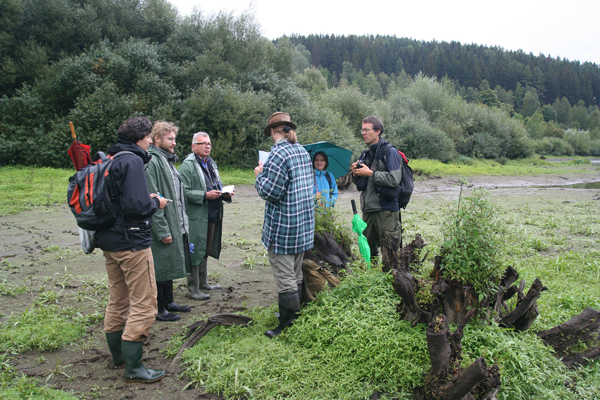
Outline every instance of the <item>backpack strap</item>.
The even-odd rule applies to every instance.
[[[329,189],[332,189],[332,183],[329,172],[325,171],[326,180],[327,180],[329,185]]]

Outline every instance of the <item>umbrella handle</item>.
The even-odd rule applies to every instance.
[[[352,199],[351,202],[352,207],[354,215],[355,214],[357,214],[357,209],[356,204],[354,199]]]
[[[73,123],[71,122],[69,122],[71,132],[73,140],[74,139],[76,139],[76,136]]]

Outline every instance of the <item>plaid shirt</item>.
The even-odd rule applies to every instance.
[[[266,200],[262,239],[263,245],[268,249],[272,247],[272,251],[277,254],[298,254],[313,248],[314,236],[314,212],[313,179],[311,159],[307,151],[300,144],[292,144],[285,139],[280,139],[271,149],[271,153],[263,167],[263,171],[257,176],[255,186],[260,197]]]

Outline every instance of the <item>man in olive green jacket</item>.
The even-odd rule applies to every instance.
[[[190,268],[188,238],[189,225],[185,205],[185,198],[181,179],[174,165],[177,160],[174,150],[178,128],[174,125],[163,121],[155,123],[151,135],[154,144],[149,149],[152,158],[145,168],[145,173],[148,185],[152,193],[158,193],[167,199],[171,200],[164,209],[154,214],[151,232],[152,241],[151,248],[154,259],[157,285],[157,291],[158,311],[156,319],[160,321],[177,321],[180,315],[169,313],[169,311],[184,312],[190,312],[190,306],[180,306],[175,303],[173,296],[173,280],[186,277],[186,269]],[[185,261],[189,263],[188,268]]]
[[[212,148],[212,144],[209,135],[204,132],[199,132],[193,135],[192,144],[192,153],[187,156],[182,163],[179,170],[183,182],[186,201],[187,213],[190,223],[190,229],[189,240],[194,249],[191,259],[192,263],[191,273],[187,273],[188,297],[198,300],[204,300],[211,297],[200,290],[215,290],[220,289],[221,285],[209,285],[207,281],[207,259],[210,255],[218,260],[221,249],[223,209],[222,199],[231,203],[231,195],[220,192],[223,187],[215,161],[209,156]]]

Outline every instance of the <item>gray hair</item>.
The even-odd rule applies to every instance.
[[[199,136],[206,137],[210,139],[210,137],[208,133],[204,132],[198,132],[194,134],[192,139],[192,143],[196,143]]]

